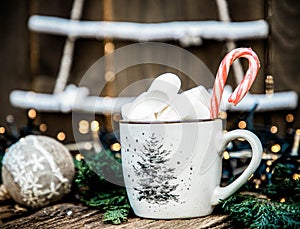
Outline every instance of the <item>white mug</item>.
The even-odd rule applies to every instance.
[[[215,119],[213,120],[198,120],[166,122],[142,122],[120,121],[120,136],[122,151],[122,164],[125,184],[130,203],[136,215],[141,217],[157,219],[187,218],[204,216],[210,214],[221,199],[225,199],[234,193],[240,186],[244,184],[260,164],[262,152],[262,147],[258,138],[252,132],[245,130],[235,130],[227,132],[222,131],[222,119]],[[232,183],[225,187],[220,187],[221,176],[222,172],[222,153],[226,145],[235,138],[243,138],[249,142],[252,149],[252,158],[250,163],[243,173]]]

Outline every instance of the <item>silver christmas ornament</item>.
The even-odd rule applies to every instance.
[[[59,200],[66,194],[70,192],[71,184],[75,174],[74,163],[71,155],[64,145],[52,138],[45,136],[39,136],[31,135],[23,138],[9,148],[8,149],[3,159],[2,176],[3,183],[10,195],[17,203],[33,208],[42,207]]]

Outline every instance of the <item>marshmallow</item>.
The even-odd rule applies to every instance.
[[[187,116],[184,118],[191,119],[209,119],[210,115],[209,108],[209,104],[210,96],[207,90],[202,86],[197,86],[199,87],[196,87],[184,92],[183,94],[185,94],[190,102],[193,108],[194,113],[192,112]]]
[[[152,83],[150,87],[147,92],[151,94],[151,96],[156,96],[154,95],[159,94],[159,97],[165,99],[166,102],[170,102],[176,95],[180,89],[181,85],[181,82],[178,76],[172,73],[166,73],[157,77]],[[163,91],[163,95],[161,94]]]
[[[165,107],[168,105],[162,101],[158,99],[152,98],[151,100],[145,98],[145,99],[138,102],[134,102],[131,106],[126,109],[128,109],[127,114],[127,119],[130,120],[136,120],[151,121],[156,120],[156,114]]]
[[[123,119],[135,121],[135,120],[146,121],[177,121],[189,119],[207,119],[210,117],[209,106],[210,95],[206,89],[202,86],[195,87],[180,94],[178,94],[181,84],[179,77],[171,73],[166,73],[157,77],[152,83],[148,90],[140,95],[132,102],[124,105],[121,110]]]
[[[189,90],[183,92],[187,97],[188,95],[189,100],[194,101],[198,101],[202,103],[202,104],[208,108],[209,107],[210,95],[208,91],[202,86],[201,85],[196,87],[195,87]]]
[[[177,94],[179,90],[181,85],[181,81],[175,74],[169,73],[165,73],[165,74],[158,76],[152,83],[150,87],[147,92],[142,94],[135,99],[132,103],[124,105],[121,110],[124,119],[133,120],[138,120],[151,121],[156,120],[157,113],[158,113],[166,107],[167,107]]]
[[[146,92],[144,92],[137,97],[136,98],[133,102],[129,103],[126,104],[122,106],[121,111],[121,112],[123,119],[128,120],[129,118],[129,113],[130,113],[132,108],[134,105],[134,103],[136,103],[141,100],[144,99],[144,98],[146,94]]]
[[[203,86],[199,86],[191,89],[180,94],[176,98],[169,107],[161,112],[157,118],[157,119],[162,120],[175,120],[198,119],[208,119],[210,114],[209,111],[209,94]]]

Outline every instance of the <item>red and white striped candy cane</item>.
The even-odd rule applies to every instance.
[[[238,58],[244,57],[248,59],[249,65],[248,69],[243,79],[231,95],[228,100],[230,102],[236,105],[239,103],[249,90],[257,75],[258,71],[260,67],[260,63],[258,58],[255,52],[253,52],[251,48],[237,48],[228,53],[223,59],[220,65],[217,73],[216,78],[212,92],[212,95],[210,101],[210,118],[214,119],[218,117],[219,109],[222,96],[224,88],[228,75],[231,64]]]

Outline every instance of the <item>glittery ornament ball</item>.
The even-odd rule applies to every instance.
[[[5,154],[3,159],[2,176],[3,183],[10,195],[17,203],[33,208],[43,207],[59,200],[66,194],[70,192],[71,184],[75,174],[74,163],[71,155],[67,148],[55,139],[45,136],[39,136],[31,135],[23,138],[9,148]]]

